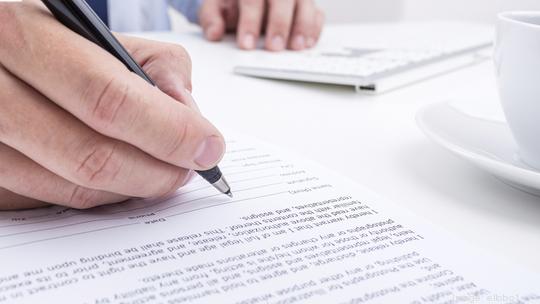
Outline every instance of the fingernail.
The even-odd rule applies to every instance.
[[[315,39],[311,37],[310,36],[307,40],[307,47],[310,48],[311,48],[315,46]]]
[[[306,44],[306,41],[303,35],[296,35],[293,41],[293,48],[297,50],[301,50],[305,48]]]
[[[255,38],[253,34],[246,34],[243,39],[242,42],[244,48],[247,49],[254,49],[255,47]]]
[[[285,47],[284,38],[278,35],[277,35],[272,38],[271,45],[272,50],[279,51],[283,50]]]
[[[210,136],[199,146],[196,152],[195,161],[196,164],[204,168],[210,168],[214,166],[221,158],[224,152],[225,147],[224,143],[222,139],[216,136]]]

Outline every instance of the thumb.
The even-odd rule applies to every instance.
[[[207,0],[203,2],[203,3],[199,13],[199,20],[204,32],[206,38],[211,41],[218,41],[222,39],[226,31],[225,20],[223,13],[222,2],[221,0]]]

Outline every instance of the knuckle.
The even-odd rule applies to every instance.
[[[118,115],[122,113],[127,101],[130,96],[130,88],[128,84],[113,77],[91,77],[89,84],[82,97],[82,102],[88,106],[88,118],[89,122],[99,129],[106,129],[116,124],[118,119]]]
[[[189,75],[182,75],[188,77],[191,75],[192,67],[192,62],[191,58],[189,54],[184,47],[177,45],[173,45],[168,48],[166,59],[170,59],[173,62],[177,61],[180,65],[180,67],[182,74],[188,73],[187,74]]]
[[[179,45],[171,45],[170,49],[169,47],[169,52],[172,57],[191,66],[192,62],[191,58],[189,54],[185,48]]]
[[[78,209],[87,209],[95,207],[99,204],[97,197],[97,191],[82,187],[77,185],[73,189],[70,196],[68,203],[71,207]]]
[[[117,144],[113,143],[106,143],[104,144],[98,144],[94,146],[90,152],[83,156],[82,160],[80,161],[76,170],[76,175],[77,179],[81,184],[89,186],[91,188],[103,188],[115,181],[116,177],[121,169],[122,164],[119,158],[115,157],[117,149]]]
[[[160,50],[156,55],[158,56],[163,55],[169,59],[178,60],[183,60],[190,59],[189,55],[186,49],[180,45],[167,43],[161,43],[160,46]]]

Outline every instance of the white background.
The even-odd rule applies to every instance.
[[[495,13],[506,10],[540,10],[540,1],[536,0],[375,0],[318,0],[319,4],[324,8],[330,22],[378,21],[401,20],[420,20],[439,19],[462,20],[486,22],[493,22]]]

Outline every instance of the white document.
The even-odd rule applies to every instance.
[[[234,199],[218,193],[202,179],[196,179],[177,193],[167,198],[135,201],[84,211],[55,207],[29,211],[0,213],[0,303],[132,303],[221,303],[244,304],[269,303],[411,303],[540,303],[540,277],[505,265],[471,249],[411,215],[397,205],[387,203],[361,187],[314,165],[250,140],[241,140],[228,142],[228,152],[220,167],[233,187]]]

